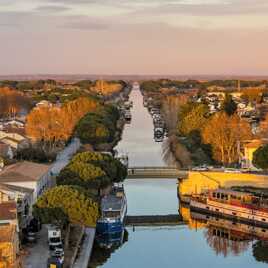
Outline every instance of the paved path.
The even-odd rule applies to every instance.
[[[73,266],[73,268],[87,268],[89,263],[93,246],[94,242],[95,234],[95,228],[86,228],[85,231],[85,238],[79,253],[79,257],[78,258]]]
[[[56,161],[55,161],[51,170],[52,174],[55,175],[59,174],[62,169],[67,165],[72,157],[79,149],[81,145],[81,143],[79,139],[78,138],[74,138],[68,146],[62,151],[57,155]]]
[[[49,256],[49,248],[47,240],[47,236],[48,232],[46,227],[44,224],[41,231],[38,234],[38,238],[37,243],[32,245],[32,247],[27,247],[27,250],[29,250],[29,255],[25,257],[24,261],[23,262],[23,267],[26,268],[46,268],[47,266],[47,260]]]

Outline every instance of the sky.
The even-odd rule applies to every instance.
[[[189,75],[268,75],[268,0],[0,0],[0,75],[25,74],[104,74]]]

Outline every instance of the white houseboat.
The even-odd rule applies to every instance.
[[[240,221],[256,225],[257,226],[261,226],[268,227],[268,199],[261,198],[249,193],[234,191],[227,189],[218,189],[216,190],[209,190],[208,192],[198,195],[192,196],[190,202],[190,209],[193,211],[198,211],[227,218],[240,220]]]

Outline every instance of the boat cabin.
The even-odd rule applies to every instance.
[[[218,189],[210,191],[209,192],[209,199],[215,201],[229,203],[235,202],[242,203],[246,203],[257,204],[259,200],[259,198],[250,193],[235,191],[227,189]]]

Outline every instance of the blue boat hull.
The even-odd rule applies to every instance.
[[[104,234],[115,233],[122,232],[124,228],[124,227],[123,223],[119,220],[114,222],[110,222],[98,221],[97,223],[96,230],[98,234]]]

